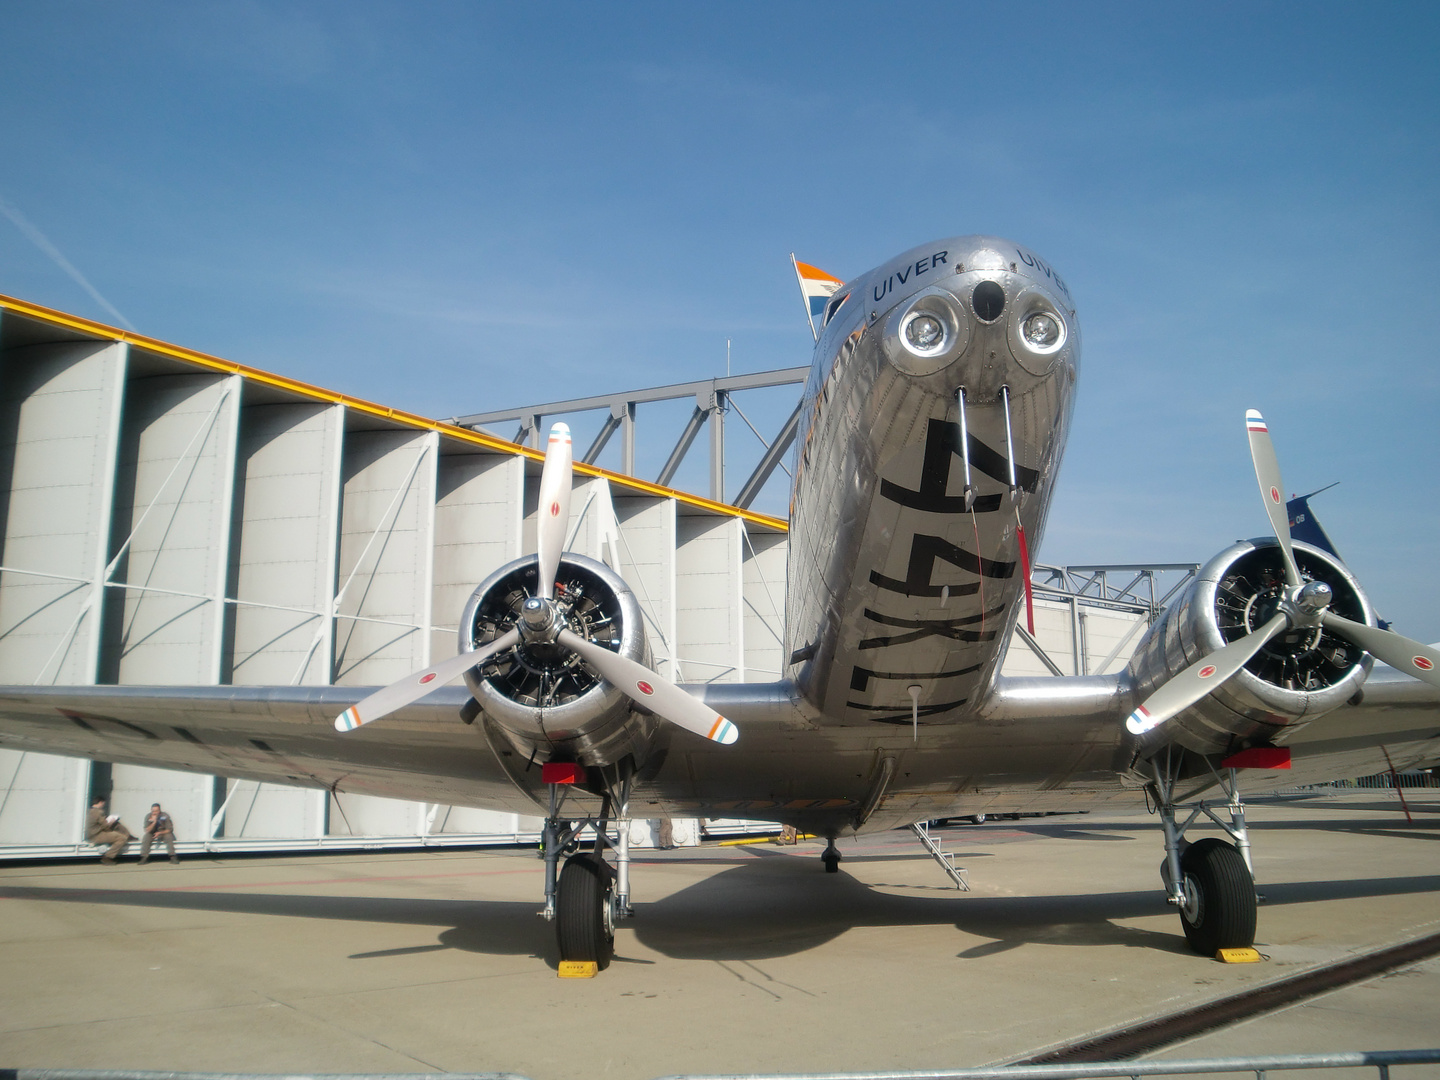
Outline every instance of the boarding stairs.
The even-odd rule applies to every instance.
[[[938,840],[931,835],[928,822],[913,823],[909,826],[921,843],[954,883],[958,890],[969,891],[969,886],[965,876],[965,868],[955,866],[955,853],[944,850]]]

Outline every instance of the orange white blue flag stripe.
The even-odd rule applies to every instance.
[[[812,330],[812,334],[818,340],[818,322],[830,298],[843,285],[842,281],[823,271],[809,264],[798,262],[792,252],[791,257]]]

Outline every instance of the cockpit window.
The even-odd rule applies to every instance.
[[[850,294],[848,291],[832,298],[826,308],[821,326],[824,327],[849,298]]]

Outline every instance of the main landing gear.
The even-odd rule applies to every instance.
[[[560,784],[550,784],[550,805],[543,832],[543,855],[545,862],[545,919],[554,923],[560,961],[593,961],[603,971],[613,957],[616,923],[633,915],[629,889],[629,783],[625,780],[614,795],[606,793],[599,818],[571,819],[562,815],[568,788]],[[592,850],[579,852],[578,834],[587,824],[593,827],[596,836]],[[614,868],[603,856],[607,846],[616,854]],[[608,830],[613,823],[617,833],[612,840]],[[560,857],[572,852],[561,867]]]
[[[1172,749],[1166,749],[1163,762],[1159,756],[1151,762],[1155,779],[1148,789],[1153,793],[1164,833],[1166,857],[1160,869],[1169,902],[1178,909],[1186,939],[1198,954],[1214,957],[1220,949],[1247,948],[1254,945],[1257,916],[1257,904],[1247,827],[1234,768],[1225,770],[1225,776],[1211,768],[1214,779],[1226,797],[1224,809],[1228,811],[1229,822],[1223,821],[1205,801],[1191,802],[1186,800],[1214,785],[1199,779],[1200,788],[1183,796],[1176,796],[1178,762],[1172,762]],[[1203,814],[1226,832],[1233,844],[1212,836],[1190,843],[1184,840],[1186,830]],[[1176,811],[1189,811],[1183,823],[1177,824]]]

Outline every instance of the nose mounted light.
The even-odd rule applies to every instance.
[[[1059,323],[1053,315],[1043,312],[1038,312],[1025,319],[1022,328],[1022,335],[1026,343],[1038,351],[1048,350],[1059,342],[1061,334]]]
[[[914,313],[904,323],[904,335],[907,344],[918,353],[927,354],[944,345],[944,327],[936,317],[927,313]]]
[[[968,320],[952,294],[937,286],[923,290],[899,305],[885,320],[884,350],[891,363],[906,375],[923,376],[937,373],[953,362],[964,350],[969,338]]]

